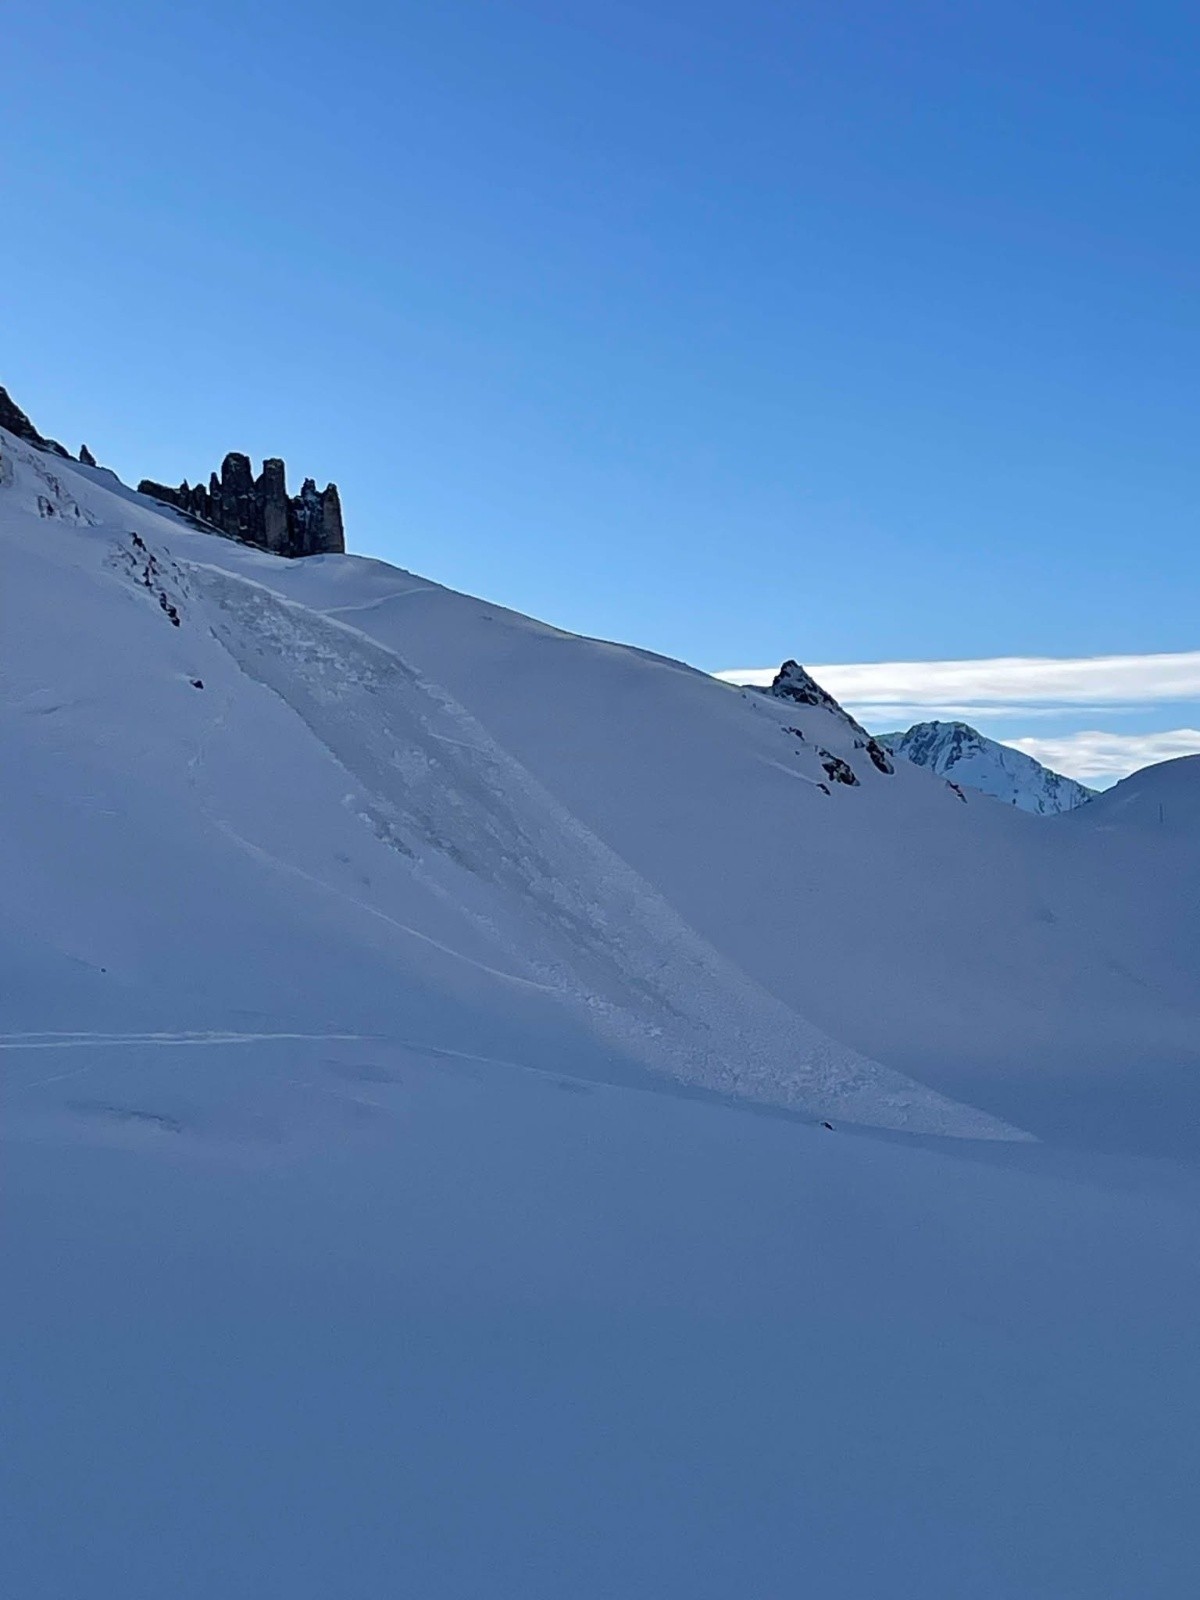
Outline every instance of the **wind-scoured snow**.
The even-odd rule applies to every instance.
[[[1195,1380],[1200,759],[1152,768],[1063,818],[1036,818],[877,753],[840,707],[744,692],[646,651],[578,638],[375,561],[330,556],[289,563],[198,531],[114,481],[0,432],[2,1005],[6,1586],[24,1599],[415,1594],[426,1600],[724,1600],[809,1593],[859,1600],[1191,1596],[1198,1554],[1189,1486],[1200,1471]]]

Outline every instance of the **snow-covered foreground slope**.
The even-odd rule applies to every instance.
[[[40,1076],[72,1070],[73,1129],[24,1127],[5,1150],[5,1590],[26,1600],[191,1600],[421,1595],[423,1600],[726,1600],[811,1594],[859,1600],[1189,1599],[1196,1574],[1195,1486],[1199,1469],[1195,1178],[1093,1158],[1075,1167],[1037,1145],[909,1149],[765,1115],[373,1043],[327,1042],[197,1048],[123,1047],[30,1056]],[[969,1158],[976,1148],[1011,1152],[1006,1165]]]
[[[1091,799],[1094,791],[1048,768],[1028,755],[984,736],[966,723],[935,721],[915,724],[904,732],[879,735],[882,742],[900,756],[958,783],[1037,815],[1055,815],[1076,808]]]
[[[1194,1589],[1196,1230],[1196,762],[1143,773],[1072,816],[1047,822],[954,790],[912,765],[884,771],[837,709],[768,701],[644,653],[573,638],[374,562],[330,557],[289,565],[176,524],[99,473],[46,457],[0,433],[3,970],[6,1589],[23,1597],[604,1597],[1183,1596]]]

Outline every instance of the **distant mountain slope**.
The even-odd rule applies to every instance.
[[[1057,814],[1076,808],[1092,798],[1094,791],[1048,768],[1026,754],[987,737],[960,721],[931,721],[914,725],[905,732],[878,735],[881,742],[896,754],[943,777],[996,798],[1019,809],[1041,815]]]

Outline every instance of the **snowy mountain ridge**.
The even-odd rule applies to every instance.
[[[915,724],[906,731],[878,735],[880,742],[896,754],[917,765],[1025,811],[1041,815],[1057,815],[1083,805],[1094,797],[1095,791],[1048,768],[1029,755],[986,736],[962,721],[932,721]]]

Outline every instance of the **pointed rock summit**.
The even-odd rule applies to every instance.
[[[844,716],[848,715],[836,700],[816,682],[803,666],[794,660],[789,659],[783,663],[772,683],[769,692],[776,697],[790,699],[801,704],[818,706],[835,711]]]
[[[847,724],[853,734],[855,748],[864,750],[877,770],[890,776],[894,771],[894,764],[888,751],[855,720],[796,660],[789,659],[783,663],[767,692],[774,696],[803,705],[819,707],[833,713]],[[845,773],[826,767],[827,775],[839,782],[856,784],[858,780],[843,761],[837,766],[845,768]]]

